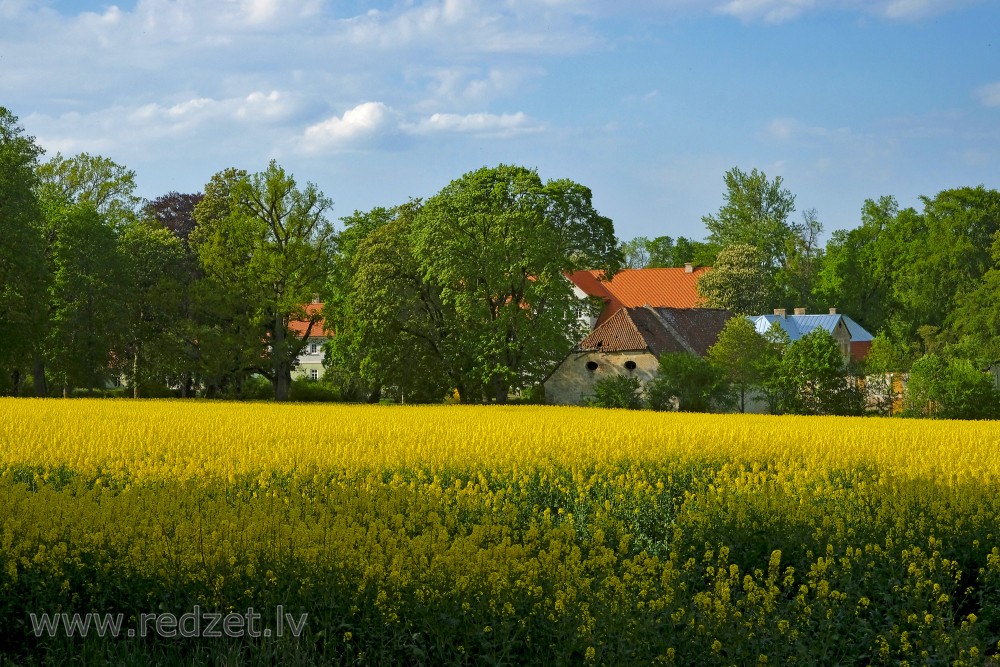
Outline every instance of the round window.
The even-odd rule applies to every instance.
[[[587,362],[586,367],[589,371],[595,371],[598,367],[598,363],[594,361],[591,361]]]
[[[635,361],[629,360],[624,363],[624,367],[628,370],[631,371],[636,369],[637,365]]]

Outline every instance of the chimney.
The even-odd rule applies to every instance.
[[[802,307],[796,307],[798,308],[794,308],[794,314],[797,315],[805,315],[806,313],[806,308]]]
[[[689,262],[685,262],[684,267],[685,273],[692,273],[694,272],[694,268],[693,263]]]
[[[837,308],[833,307],[832,306],[829,310],[829,314],[834,315],[834,314],[838,314]]]
[[[782,308],[776,308],[773,312],[774,315],[782,317],[786,317],[787,313],[786,309]]]

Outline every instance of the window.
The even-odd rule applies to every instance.
[[[309,374],[310,379],[313,380],[318,380],[319,378],[319,374],[317,369],[310,369]]]
[[[318,352],[319,346],[317,343],[314,342],[309,344],[308,348],[309,354],[315,354]]]
[[[635,370],[637,366],[636,362],[632,360],[627,360],[624,364],[625,369],[631,371]]]
[[[591,371],[591,372],[595,371],[598,367],[598,363],[594,361],[589,361],[586,365],[587,370]]]

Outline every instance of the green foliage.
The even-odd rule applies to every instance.
[[[112,353],[122,340],[121,315],[125,308],[125,288],[127,281],[125,262],[118,249],[114,231],[90,203],[82,203],[62,209],[52,223],[59,232],[51,249],[52,280],[49,290],[50,317],[45,345],[45,353],[56,380],[61,386],[93,388],[103,386],[111,376]]]
[[[593,209],[591,190],[565,179],[543,183],[536,172],[522,167],[502,165],[473,171],[452,182],[420,208],[412,222],[412,255],[424,280],[438,288],[442,309],[455,317],[448,330],[455,344],[450,353],[449,374],[463,378],[459,390],[464,401],[477,395],[504,403],[510,391],[539,382],[569,351],[583,334],[577,315],[579,304],[564,273],[581,269],[605,269],[609,277],[622,265],[611,221]]]
[[[592,396],[588,404],[596,407],[630,409],[639,409],[643,407],[642,394],[642,386],[639,378],[630,375],[614,374],[600,379],[595,382]]]
[[[736,406],[741,413],[745,412],[747,398],[752,398],[756,389],[761,386],[770,368],[772,368],[777,357],[774,347],[761,335],[757,332],[752,323],[744,317],[737,316],[729,320],[723,328],[716,343],[708,351],[708,359],[723,371],[726,380],[734,390],[736,398]]]
[[[997,391],[994,377],[990,372],[979,370],[968,359],[946,358],[930,352],[914,362],[911,368],[906,388],[905,403],[906,414],[951,419],[995,419],[1000,417],[1000,395]]]
[[[669,236],[661,236],[651,239],[644,236],[640,236],[620,244],[624,259],[623,268],[681,268],[688,262],[700,266],[713,265],[718,248],[705,242],[691,240],[682,236],[675,239]]]
[[[790,344],[782,359],[777,380],[786,389],[780,410],[794,414],[807,414],[858,415],[864,412],[864,395],[842,352],[839,344],[827,330],[818,327]]]
[[[35,167],[42,150],[30,136],[25,135],[16,117],[0,105],[0,343],[0,371],[4,374],[24,368],[34,345],[34,338],[39,330],[46,282],[44,243],[41,231],[41,213],[34,188],[36,182]]]
[[[261,355],[270,363],[257,369],[272,380],[276,400],[287,400],[291,381],[291,371],[312,330],[301,336],[292,333],[289,325],[292,320],[304,321],[317,328],[322,313],[306,313],[305,306],[324,290],[329,270],[334,240],[333,228],[324,216],[332,204],[313,183],[299,189],[293,177],[272,161],[264,172],[251,175],[232,169],[217,174],[206,188],[205,198],[194,208],[198,226],[189,238],[206,273],[250,311],[250,324],[259,328]]]
[[[706,412],[728,408],[734,404],[734,398],[731,386],[727,381],[723,370],[705,358],[686,353],[667,353],[660,356],[658,374],[647,386],[647,404],[655,410],[673,410],[675,403],[677,411],[696,412]]]
[[[768,305],[774,302],[774,270],[767,264],[767,259],[759,249],[752,245],[738,244],[725,247],[718,254],[713,270],[706,272],[698,278],[696,287],[706,307],[727,309],[738,315],[757,315],[771,311]]]
[[[771,182],[763,172],[753,169],[749,174],[735,167],[726,172],[724,179],[726,187],[725,202],[716,215],[704,216],[702,220],[709,232],[708,242],[723,250],[734,245],[748,245],[756,247],[760,251],[763,265],[775,270],[783,265],[789,241],[795,233],[787,221],[795,206],[795,198],[790,191],[782,187],[782,179],[779,175]]]
[[[77,204],[84,204],[93,207],[113,228],[118,229],[131,222],[135,221],[141,200],[136,194],[135,172],[105,157],[83,153],[66,159],[58,152],[53,158],[38,167],[40,197],[48,208],[61,208]]]

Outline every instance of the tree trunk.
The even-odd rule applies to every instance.
[[[381,384],[379,383],[373,388],[366,398],[366,402],[370,404],[374,404],[379,402],[381,397]]]
[[[47,392],[46,378],[44,368],[44,362],[40,359],[35,359],[33,366],[33,376],[34,392],[36,396],[43,397],[47,395],[48,391]]]
[[[22,375],[19,369],[12,370],[11,376],[13,393],[12,395],[16,397],[20,394]]]
[[[492,382],[496,404],[505,404],[507,403],[509,387],[501,378],[495,377]]]
[[[274,393],[276,401],[288,401],[289,397],[291,381],[291,376],[290,371],[287,367],[283,370],[276,369],[273,383]]]
[[[140,355],[138,348],[137,348],[133,356],[132,371],[132,394],[134,399],[140,398],[140,391],[138,377],[139,379]]]

